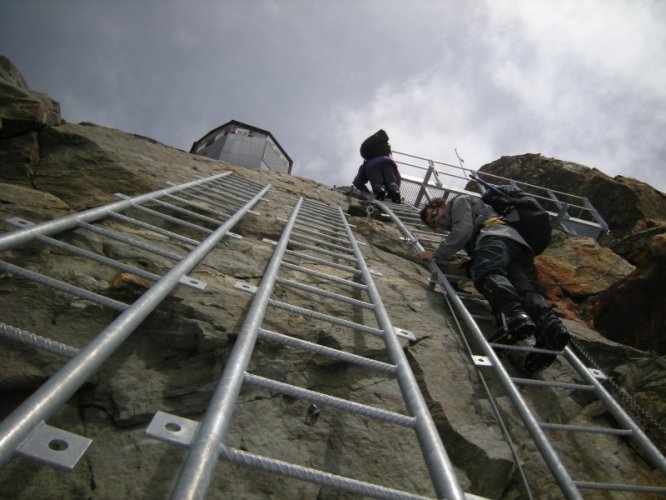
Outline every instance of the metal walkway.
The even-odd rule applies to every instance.
[[[464,342],[470,350],[470,355],[482,378],[482,370],[492,370],[496,378],[510,399],[515,410],[542,456],[565,497],[569,499],[583,498],[581,490],[594,490],[666,494],[666,486],[623,484],[612,482],[595,482],[576,480],[566,468],[562,460],[558,455],[546,431],[561,431],[558,440],[565,440],[567,432],[605,434],[627,438],[649,464],[666,476],[666,459],[640,428],[606,390],[602,384],[606,377],[601,371],[587,367],[568,345],[563,351],[550,351],[515,345],[492,344],[488,342],[477,322],[486,318],[473,315],[464,300],[471,298],[477,302],[484,297],[458,292],[434,262],[428,262],[428,268],[433,274],[431,285],[439,284],[443,290],[454,315],[465,326],[461,330]],[[581,426],[565,425],[540,421],[537,412],[528,404],[518,387],[528,386],[547,387],[571,391],[583,391],[594,396],[601,402],[616,421],[619,427]],[[576,377],[572,382],[561,382],[511,376],[499,357],[506,351],[538,352],[555,354],[568,363]],[[399,227],[406,243],[414,247],[416,253],[436,247],[444,236],[431,230],[421,222],[418,210],[411,206],[386,203],[374,200],[374,204]],[[599,450],[589,450],[591,455]]]
[[[5,260],[0,260],[0,269],[10,278],[29,280],[59,293],[63,292],[88,305],[95,304],[121,313],[91,341],[80,349],[60,343],[4,322],[0,323],[0,337],[72,358],[0,423],[0,468],[17,454],[65,469],[73,468],[90,444],[90,439],[47,425],[45,421],[55,414],[115,351],[154,309],[179,285],[202,289],[206,284],[187,276],[199,263],[263,197],[270,188],[226,172],[216,175],[131,198],[119,194],[120,201],[38,224],[17,218],[7,221],[20,229],[0,236],[0,250]],[[35,252],[34,244],[57,248],[59,253],[85,259],[120,272],[138,276],[153,283],[139,298],[129,304],[10,262],[15,252],[24,250],[28,245]],[[162,275],[108,257],[68,242],[77,233],[85,239],[84,233],[93,233],[104,242],[128,245],[140,250],[146,262],[161,260],[162,269],[171,267],[169,271]],[[160,236],[149,239],[141,237],[140,233]],[[184,255],[177,253],[178,249],[185,250]],[[163,242],[159,245],[153,243],[155,239]],[[62,315],[72,311],[63,310]]]
[[[496,185],[505,185],[512,184],[533,195],[549,213],[552,226],[572,234],[591,237],[597,239],[608,231],[608,225],[592,204],[588,198],[535,185],[480,171],[475,171],[462,166],[455,165],[395,151],[393,155],[403,177],[401,191],[406,203],[419,207],[436,197],[446,197],[447,193],[469,194],[475,196],[481,196],[476,192],[464,189],[475,182],[473,177],[478,176],[483,180]]]
[[[237,288],[254,294],[254,298],[205,415],[200,423],[163,412],[157,412],[146,432],[150,436],[190,450],[171,497],[179,499],[204,497],[213,475],[213,469],[220,458],[278,474],[356,494],[381,498],[422,498],[418,495],[228,447],[224,444],[240,392],[245,385],[308,401],[314,419],[319,411],[318,404],[395,424],[397,432],[414,431],[436,493],[439,498],[459,499],[465,497],[401,345],[401,338],[412,335],[392,325],[354,235],[341,209],[298,198],[284,229],[258,287],[239,282]],[[336,397],[254,374],[248,370],[258,338],[390,375],[397,380],[408,415]],[[284,332],[272,331],[262,326],[271,313],[267,310],[303,316],[372,336],[382,339],[389,363],[313,343]],[[323,297],[348,306],[349,313],[358,308],[373,312],[377,326],[360,323],[321,311],[316,311],[279,300],[275,285]],[[300,276],[313,278],[317,286],[284,277],[295,273]],[[350,293],[368,296],[365,300],[350,297]]]

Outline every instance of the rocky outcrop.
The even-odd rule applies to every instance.
[[[637,180],[621,176],[611,177],[596,169],[573,163],[545,157],[539,154],[525,154],[516,156],[506,156],[481,167],[479,171],[541,186],[546,186],[553,190],[587,197],[607,222],[614,237],[621,238],[631,233],[654,227],[666,225],[666,195],[646,184]]]
[[[666,230],[666,195],[637,180],[619,176],[612,178],[595,169],[534,154],[527,154],[519,156],[504,157],[482,167],[480,171],[513,179],[588,198],[610,226],[610,234],[599,240],[636,267],[631,274],[619,270],[625,267],[613,253],[607,254],[609,258],[599,260],[600,268],[608,270],[599,273],[601,282],[605,285],[590,294],[564,287],[557,287],[549,291],[553,299],[564,295],[573,301],[561,306],[569,311],[566,316],[571,317],[580,304],[585,311],[583,315],[591,325],[608,338],[642,349],[654,350],[662,354],[666,353],[663,326],[666,322],[664,303],[664,275],[666,268],[663,258],[663,241],[660,235]],[[553,260],[547,257],[540,268],[546,275],[555,274],[566,278],[569,271],[587,265],[588,259],[576,258],[553,269]],[[574,254],[578,254],[588,246],[576,241]]]
[[[166,300],[48,423],[93,438],[93,444],[74,471],[65,472],[15,457],[0,471],[0,498],[167,498],[183,465],[184,451],[146,437],[144,428],[158,409],[200,421],[249,307],[251,296],[233,287],[238,280],[258,284],[273,250],[263,239],[277,240],[297,195],[346,209],[368,264],[377,273],[376,282],[393,324],[413,331],[418,341],[402,344],[466,491],[491,498],[517,498],[522,492],[512,455],[492,409],[495,405],[504,416],[537,498],[561,498],[561,493],[503,394],[490,399],[441,293],[427,288],[428,273],[392,224],[367,217],[364,202],[310,180],[277,173],[241,169],[161,145],[150,139],[90,124],[67,124],[55,119],[53,125],[34,119],[29,129],[0,138],[0,220],[18,216],[37,222],[116,200],[113,193],[138,194],[225,170],[272,188],[264,201],[233,229],[242,239],[226,238],[192,274],[207,283],[205,291],[180,288]],[[241,394],[226,445],[426,495],[434,494],[412,433],[397,436],[394,427],[325,408],[315,423],[307,419],[309,402],[250,388]],[[662,423],[666,422],[665,359],[603,338],[576,319],[576,301],[601,295],[616,280],[634,272],[632,265],[592,241],[560,235],[540,260],[539,269],[579,346],[594,354],[594,361]],[[395,380],[261,340],[252,361],[252,372],[355,401],[404,412]],[[0,278],[0,320],[78,348],[86,345],[115,315],[112,311],[4,274]],[[0,256],[121,301],[131,301],[150,284],[132,275],[103,269],[53,248],[33,244]],[[570,441],[554,439],[558,451],[577,477],[596,480],[610,467],[616,481],[658,484],[664,480],[613,438],[581,435]],[[334,492],[312,484],[262,473],[225,462],[218,465],[208,494],[212,498],[344,498]],[[3,418],[65,363],[58,355],[21,346],[2,338],[3,368],[0,372],[0,414]],[[378,359],[385,356],[376,339],[322,326],[305,317],[294,320],[276,312],[268,319],[276,330],[291,332],[314,342]],[[611,417],[588,398],[567,390],[525,388],[524,393],[536,406],[543,420],[574,424],[587,420],[606,421]],[[168,263],[89,233],[73,232],[66,237],[99,253],[157,271],[168,268]],[[297,297],[303,306],[345,317],[351,312],[310,294],[277,287],[282,297]],[[548,378],[565,379],[567,368],[557,363],[548,369]],[[28,95],[23,80],[3,78]],[[594,450],[592,462],[580,460],[587,450]],[[642,249],[629,251],[639,266]],[[507,370],[521,375],[507,359]],[[3,221],[2,232],[13,229]]]

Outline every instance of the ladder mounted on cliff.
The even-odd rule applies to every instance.
[[[0,321],[0,336],[33,348],[47,350],[71,359],[0,423],[0,468],[16,454],[64,469],[72,469],[91,443],[91,439],[45,424],[116,350],[153,310],[180,284],[202,290],[206,284],[187,275],[225,236],[232,235],[231,230],[264,196],[270,188],[253,182],[227,171],[219,174],[133,197],[118,194],[120,201],[41,223],[34,223],[16,217],[7,222],[20,228],[0,236],[0,252],[6,252],[8,260],[0,260],[0,270],[9,276],[29,280],[80,300],[121,313],[84,347],[76,348]],[[139,298],[129,304],[10,262],[11,254],[30,244],[41,244],[112,269],[139,277],[153,283]],[[94,234],[107,244],[122,244],[131,246],[170,269],[162,275],[111,258],[66,241],[73,232]],[[152,235],[151,240],[140,235]],[[163,242],[156,245],[154,238]]]
[[[430,261],[427,265],[432,274],[431,283],[433,287],[437,284],[441,287],[454,315],[465,327],[461,332],[464,342],[470,350],[471,359],[483,379],[482,370],[492,370],[551,472],[555,480],[567,499],[582,499],[581,490],[594,490],[666,494],[666,487],[658,486],[597,482],[574,479],[558,455],[546,431],[558,431],[564,433],[581,433],[604,434],[626,438],[632,443],[646,461],[666,477],[666,458],[603,386],[606,376],[599,370],[586,366],[568,345],[563,351],[552,351],[517,345],[489,343],[479,326],[478,322],[488,318],[473,314],[466,302],[484,300],[482,296],[459,292],[434,262]],[[616,428],[610,427],[567,425],[540,421],[537,412],[525,399],[518,388],[526,386],[584,392],[593,396],[602,403],[618,424]],[[577,378],[572,382],[564,382],[511,376],[499,357],[503,352],[537,352],[555,355],[569,364]],[[419,211],[412,206],[387,203],[375,200],[369,208],[371,214],[375,206],[396,224],[403,235],[403,240],[419,253],[425,250],[422,242],[431,249],[436,248],[443,235],[433,231],[421,222]],[[466,279],[456,275],[456,280]]]
[[[190,450],[173,493],[173,498],[204,498],[213,474],[213,469],[219,458],[354,494],[383,498],[422,498],[414,494],[233,448],[224,444],[240,392],[249,386],[311,402],[308,415],[315,419],[320,405],[395,424],[397,431],[414,430],[437,497],[453,499],[464,498],[458,480],[401,345],[401,339],[414,339],[412,334],[393,326],[353,233],[340,207],[332,207],[299,197],[278,241],[258,288],[246,283],[236,284],[239,289],[255,295],[203,420],[199,422],[162,412],[156,413],[146,432],[150,436]],[[400,388],[407,414],[348,400],[250,373],[249,367],[258,338],[279,344],[395,377]],[[311,342],[286,332],[272,331],[263,326],[271,310],[292,314],[295,320],[304,317],[323,322],[329,328],[340,327],[383,340],[388,362]],[[325,298],[340,306],[371,311],[377,326],[341,318],[341,311],[335,315],[309,309],[279,300],[284,294],[276,294],[276,286]],[[302,278],[310,278],[317,286],[286,277],[294,274]],[[350,294],[361,295],[368,298],[352,298]]]

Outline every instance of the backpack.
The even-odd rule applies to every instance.
[[[535,255],[542,253],[550,242],[552,231],[549,214],[532,195],[512,185],[502,186],[493,186],[489,185],[481,200],[491,206],[507,224],[515,228],[532,249]]]
[[[379,156],[387,156],[391,154],[391,151],[389,143],[389,138],[386,132],[382,129],[381,129],[363,141],[360,149],[360,153],[363,158],[367,160]]]

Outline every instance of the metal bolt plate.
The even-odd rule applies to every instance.
[[[257,287],[256,287],[244,282],[239,281],[235,283],[234,288],[240,290],[244,291],[249,293],[256,294],[257,290]]]
[[[416,341],[416,338],[414,334],[410,331],[401,328],[395,327],[394,326],[394,330],[396,335],[407,339],[414,342]]]
[[[488,357],[484,356],[476,355],[472,355],[472,357],[473,361],[476,366],[492,366],[492,364]]]
[[[172,444],[183,446],[189,446],[192,441],[199,424],[195,421],[163,412],[157,411],[145,432],[146,436],[150,437]]]
[[[32,431],[30,435],[17,447],[17,452],[21,455],[61,469],[72,470],[78,462],[92,442],[92,440],[42,423]]]

